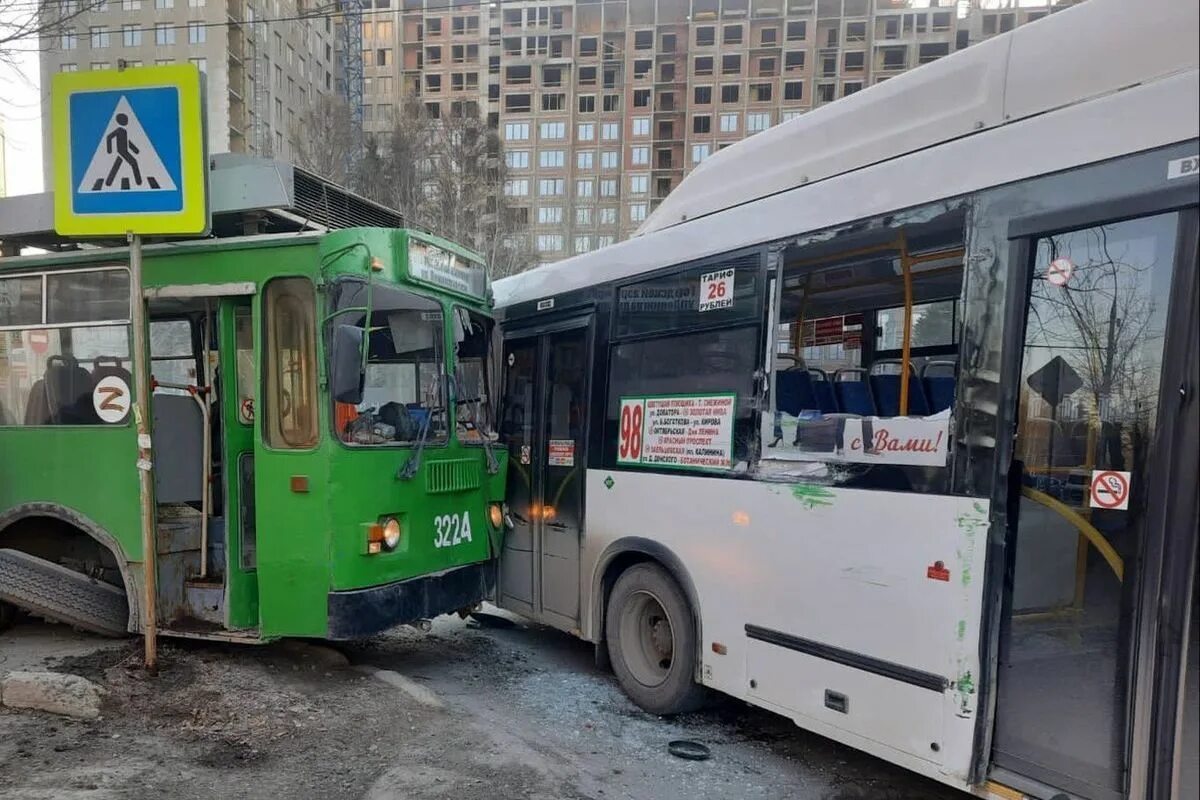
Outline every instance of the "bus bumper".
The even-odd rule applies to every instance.
[[[495,563],[487,561],[403,581],[355,590],[332,591],[328,595],[328,639],[345,640],[365,638],[399,625],[474,606],[490,595],[495,588]]]

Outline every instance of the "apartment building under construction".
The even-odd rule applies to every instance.
[[[629,235],[691,168],[719,149],[771,126],[1070,4],[984,9],[948,0],[735,0],[506,0],[496,3],[437,0],[376,0],[364,16],[364,125],[369,131],[386,129],[403,95],[417,95],[433,115],[484,113],[504,138],[509,179],[507,191],[526,216],[540,259],[551,260],[603,246]]]

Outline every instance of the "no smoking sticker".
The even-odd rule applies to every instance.
[[[1057,287],[1063,287],[1067,285],[1071,278],[1074,268],[1073,262],[1067,258],[1057,258],[1052,261],[1047,269],[1045,277],[1048,282]]]
[[[1127,510],[1129,501],[1131,481],[1131,473],[1125,471],[1095,470],[1092,474],[1090,489],[1090,505],[1094,508],[1113,510]]]

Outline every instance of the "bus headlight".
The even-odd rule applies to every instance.
[[[493,503],[489,505],[489,519],[493,528],[500,529],[504,523],[504,514],[503,509],[500,503]]]
[[[399,521],[395,518],[387,518],[383,524],[383,547],[388,551],[394,551],[400,542],[401,534],[401,527]]]

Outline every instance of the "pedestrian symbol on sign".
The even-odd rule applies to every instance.
[[[174,191],[176,186],[126,97],[121,95],[78,187],[78,192]]]

